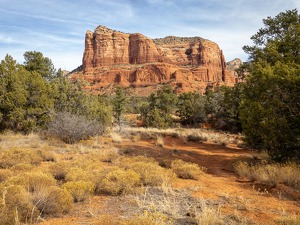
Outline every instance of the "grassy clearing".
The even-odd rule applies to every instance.
[[[178,137],[184,141],[186,142],[190,141],[197,142],[209,141],[218,144],[222,145],[226,145],[232,143],[240,143],[241,145],[242,140],[241,136],[224,133],[217,132],[203,129],[195,129],[173,128],[168,129],[146,128],[137,128],[129,127],[123,129],[123,132],[127,132],[132,133],[134,138],[138,133],[141,139],[155,139],[155,137],[168,136]]]
[[[134,199],[133,213],[125,211],[123,215],[115,216],[101,214],[94,218],[94,224],[118,224],[122,225],[155,224],[163,225],[180,224],[247,224],[239,217],[230,217],[222,213],[222,204],[216,200],[194,198],[192,193],[184,189],[175,189],[173,185],[180,178],[197,180],[204,175],[205,169],[195,164],[178,160],[171,162],[170,168],[162,168],[155,159],[143,156],[127,157],[119,153],[118,149],[113,146],[115,136],[96,137],[73,144],[65,144],[57,139],[49,138],[42,138],[36,134],[22,135],[9,133],[0,135],[0,202],[0,224],[36,224],[48,217],[58,217],[72,215],[81,205],[88,208],[91,200],[96,195],[101,195],[122,201],[126,198]],[[159,136],[170,135],[182,138],[178,133],[135,133],[137,142],[146,135],[154,139]],[[237,204],[236,209],[241,212],[251,210],[247,199],[239,198],[231,204]],[[286,169],[283,173],[289,178],[284,181],[296,187],[299,183],[293,174],[299,172]],[[197,135],[189,141],[202,142]],[[245,167],[245,175],[252,168]],[[190,133],[185,134],[179,130],[187,138]]]

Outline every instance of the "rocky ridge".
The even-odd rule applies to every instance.
[[[103,26],[98,26],[93,33],[92,31],[86,31],[85,42],[85,47],[83,58],[82,71],[71,75],[72,80],[82,78],[90,84],[87,88],[99,93],[107,92],[112,89],[114,85],[119,85],[125,87],[132,87],[135,92],[141,95],[147,95],[151,92],[157,89],[159,85],[167,83],[173,86],[177,92],[198,91],[203,93],[209,87],[221,85],[232,86],[237,81],[235,71],[227,69],[227,65],[222,51],[216,43],[199,37],[190,37],[192,38],[170,36],[163,38],[151,39],[139,33],[129,34],[113,30]]]

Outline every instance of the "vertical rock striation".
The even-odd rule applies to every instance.
[[[155,39],[151,39],[139,33],[129,34],[112,30],[103,26],[98,26],[94,32],[87,31],[85,38],[85,48],[83,58],[83,78],[92,83],[91,88],[95,90],[102,90],[112,84],[116,84],[124,86],[141,87],[154,86],[163,83],[169,83],[175,87],[178,91],[197,91],[204,92],[207,85],[233,85],[236,81],[235,74],[227,69],[225,58],[222,51],[216,43],[199,37],[194,37],[190,38],[169,36],[164,38]]]

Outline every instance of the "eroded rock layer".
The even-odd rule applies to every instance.
[[[128,34],[112,30],[100,25],[94,32],[87,31],[85,39],[85,47],[83,59],[83,71],[72,75],[73,80],[80,77],[89,82],[89,89],[99,92],[105,92],[110,89],[115,85],[120,85],[124,87],[133,87],[140,94],[146,95],[150,92],[156,90],[158,85],[168,83],[174,87],[177,92],[197,91],[204,92],[208,86],[225,85],[232,86],[236,81],[236,75],[233,71],[226,69],[226,62],[222,51],[217,44],[208,40],[199,37],[187,38],[183,38],[170,36],[163,38],[155,39],[151,39],[139,33],[132,34]]]

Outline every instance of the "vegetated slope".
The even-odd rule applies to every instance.
[[[137,130],[126,130],[125,135],[112,134],[108,136],[98,137],[72,145],[66,144],[54,139],[42,140],[36,135],[24,136],[2,135],[0,145],[3,153],[8,152],[15,152],[17,148],[27,149],[31,155],[35,152],[41,156],[39,164],[27,165],[25,161],[18,165],[1,171],[9,172],[6,177],[1,175],[1,179],[8,179],[14,182],[19,181],[10,177],[18,176],[38,171],[49,176],[49,172],[59,179],[56,186],[66,187],[65,183],[77,184],[81,179],[84,184],[89,184],[89,180],[101,186],[104,177],[110,172],[110,168],[121,168],[125,167],[134,168],[135,163],[152,166],[151,173],[155,175],[152,179],[166,172],[174,160],[182,160],[200,165],[207,168],[207,172],[199,174],[197,179],[175,179],[171,184],[156,187],[148,186],[143,190],[118,196],[113,196],[101,192],[95,195],[85,196],[85,201],[75,203],[68,213],[60,215],[43,215],[44,221],[40,224],[120,224],[121,219],[129,224],[131,218],[138,220],[153,218],[161,218],[162,214],[174,219],[177,224],[185,224],[188,220],[190,224],[201,224],[201,218],[210,218],[228,224],[275,224],[276,220],[300,214],[299,203],[291,198],[284,190],[277,187],[264,186],[249,180],[239,180],[233,171],[232,164],[239,160],[255,160],[251,151],[239,148],[236,144],[240,142],[240,136],[209,132],[202,130],[167,130],[163,132],[158,130],[152,131],[146,129],[142,131],[137,128]],[[150,212],[154,208],[160,214],[150,214],[144,215],[143,211]],[[151,156],[163,167],[158,167],[151,163]],[[193,214],[188,210],[197,210],[197,215]],[[140,154],[144,157],[134,159]],[[111,223],[116,220],[120,222]],[[158,141],[157,137],[161,137]]]

